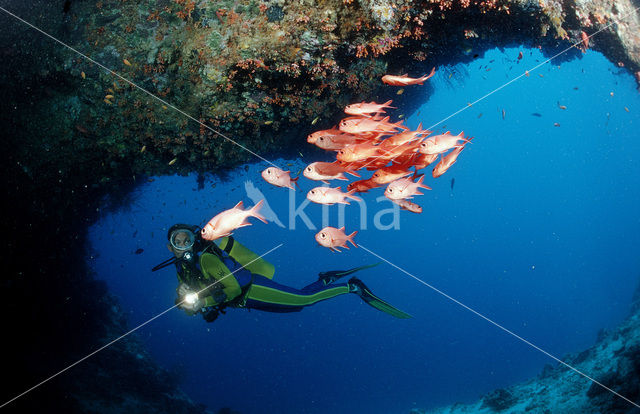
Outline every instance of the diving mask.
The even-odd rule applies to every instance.
[[[195,234],[189,229],[175,229],[171,234],[169,239],[171,246],[176,250],[180,251],[184,251],[188,250],[192,248],[195,242],[196,238]]]

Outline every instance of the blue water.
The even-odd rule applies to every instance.
[[[436,131],[464,132],[475,138],[444,177],[425,179],[433,190],[413,200],[424,207],[421,215],[401,211],[399,229],[379,230],[374,224],[374,215],[392,206],[387,200],[376,202],[382,188],[363,195],[368,208],[363,229],[357,204],[345,207],[347,232],[358,230],[356,242],[559,358],[592,345],[599,329],[616,326],[625,316],[640,273],[640,167],[639,156],[640,100],[633,78],[592,51],[576,60],[557,66],[549,63],[436,127]],[[136,332],[161,366],[177,371],[189,396],[215,410],[227,406],[244,413],[406,413],[412,408],[425,408],[458,402],[471,402],[488,391],[530,378],[553,360],[386,263],[357,275],[378,295],[414,316],[409,320],[398,320],[367,306],[355,295],[346,295],[314,305],[296,314],[275,314],[233,309],[211,324],[175,309]],[[237,230],[234,237],[260,254],[284,244],[265,257],[277,267],[276,281],[299,288],[315,280],[319,271],[348,268],[379,261],[363,248],[334,253],[317,246],[313,236],[322,224],[322,206],[312,204],[303,209],[316,229],[310,229],[298,216],[294,229],[289,229],[290,190],[269,186],[259,176],[266,163],[258,162],[237,168],[227,180],[211,177],[199,192],[195,177],[159,177],[140,186],[129,209],[104,216],[90,231],[95,254],[89,260],[119,300],[132,328],[172,306],[178,281],[171,267],[152,274],[150,267],[171,256],[166,247],[166,228],[177,222],[200,224],[242,200],[252,205],[244,189],[247,179],[261,192],[285,228],[251,219],[254,225]],[[471,64],[439,69],[431,82],[435,91],[417,112],[405,115],[408,127],[430,126],[545,60],[538,50],[527,50],[518,64],[518,49],[493,50]],[[316,159],[272,160],[278,165],[289,165],[293,173]],[[302,178],[294,206],[300,206],[307,191],[318,184]],[[338,206],[330,207],[328,224],[338,227]],[[390,224],[393,214],[385,213],[381,223]],[[379,102],[394,98],[394,88]]]

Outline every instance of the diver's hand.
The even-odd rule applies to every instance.
[[[179,288],[178,286],[177,292],[179,297],[183,297],[191,291],[191,290],[188,285],[184,283],[180,283]]]
[[[196,313],[202,309],[204,305],[204,301],[200,299],[199,299],[192,303],[189,303],[183,298],[179,305],[181,308],[189,312]]]

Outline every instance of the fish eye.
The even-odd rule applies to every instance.
[[[318,140],[322,141],[323,139],[324,141],[324,137],[319,137]]]
[[[315,194],[315,190],[311,190],[310,192],[311,194]]]
[[[390,193],[394,190],[392,188],[388,188],[388,190]]]
[[[326,237],[326,234],[325,233],[321,233],[321,237],[324,238]]]
[[[268,174],[272,173],[271,172],[270,168],[269,170],[268,168],[266,172],[268,173],[266,174]]]
[[[307,167],[306,170],[310,172],[311,171],[312,171],[311,167]]]

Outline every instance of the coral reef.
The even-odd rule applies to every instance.
[[[2,230],[12,236],[4,248],[5,270],[2,322],[6,332],[22,332],[25,325],[34,329],[5,343],[14,366],[5,368],[16,377],[1,393],[6,401],[95,347],[95,338],[110,339],[122,326],[104,287],[93,279],[84,265],[86,229],[104,210],[105,194],[116,206],[126,201],[126,195],[149,175],[217,171],[256,158],[228,140],[225,136],[267,158],[271,153],[308,148],[303,139],[312,128],[332,126],[346,104],[384,91],[380,78],[385,73],[424,72],[434,66],[470,59],[469,50],[480,53],[490,47],[518,44],[541,47],[548,55],[614,22],[588,45],[635,74],[640,70],[640,43],[637,17],[629,0],[616,1],[554,0],[398,0],[318,0],[282,1],[108,0],[55,2],[35,0],[2,6],[162,99],[163,103],[5,13],[0,13],[4,30],[0,31],[0,82],[4,94],[0,104],[0,124],[4,139],[2,189],[4,193]],[[33,393],[35,397],[15,404],[59,404],[63,394],[66,411],[118,412],[180,412],[170,401],[198,412],[183,396],[162,386],[164,374],[130,345],[116,355],[97,356]],[[128,373],[102,369],[110,358],[128,366]],[[398,106],[411,106],[411,95],[407,93],[393,100]],[[116,387],[119,382],[135,385],[130,391]],[[78,407],[79,401],[96,401],[93,407]],[[592,400],[606,403],[594,389]],[[150,389],[164,396],[150,400]],[[580,56],[577,48],[567,58]]]
[[[474,404],[459,404],[432,410],[414,410],[423,414],[441,414],[486,413],[575,413],[593,414],[600,413],[639,413],[640,409],[595,383],[589,381],[563,365],[554,366],[547,365],[538,376],[524,383],[491,392]],[[581,352],[564,356],[563,361],[590,376],[605,386],[640,405],[640,308],[638,300],[640,289],[640,285],[634,294],[636,299],[629,316],[623,323],[613,330],[601,332],[595,345]]]

